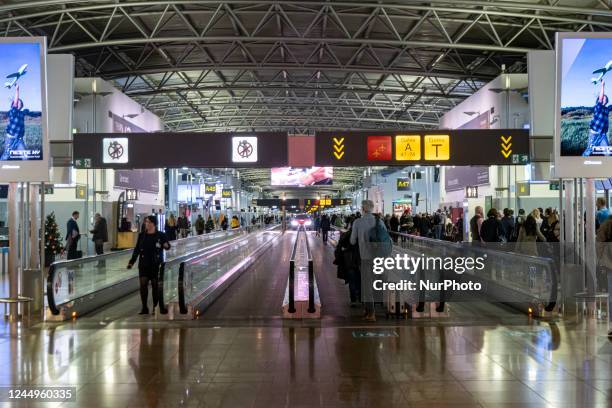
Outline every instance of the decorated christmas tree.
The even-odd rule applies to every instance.
[[[54,261],[55,256],[63,251],[64,248],[62,244],[61,237],[56,220],[54,212],[52,212],[46,217],[45,226],[45,263],[47,266]]]

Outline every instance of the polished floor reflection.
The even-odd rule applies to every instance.
[[[143,321],[140,328],[100,327],[70,323],[56,327],[42,326],[12,334],[4,325],[0,346],[0,382],[3,386],[19,384],[54,385],[72,385],[77,387],[77,402],[44,406],[111,407],[372,407],[443,406],[524,407],[604,407],[612,405],[612,344],[606,339],[604,327],[534,322],[520,326],[476,326],[428,323],[419,325],[331,327],[203,327],[195,322],[183,328],[170,328],[153,321]]]

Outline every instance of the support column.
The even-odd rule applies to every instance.
[[[585,208],[586,214],[585,233],[586,237],[584,243],[584,247],[586,278],[586,288],[588,296],[595,296],[597,289],[597,281],[596,268],[597,262],[596,257],[595,234],[595,213],[596,209],[595,202],[595,192],[594,179],[590,178],[585,179]]]
[[[10,183],[8,191],[8,217],[9,239],[10,244],[8,264],[9,290],[9,297],[13,298],[17,298],[19,291],[18,283],[20,271],[19,258],[20,249],[19,230],[19,192],[18,183]],[[18,304],[10,304],[9,320],[16,322],[18,314]]]
[[[40,237],[39,228],[44,228],[44,224],[39,225],[40,213],[39,215],[38,197],[39,185],[30,184],[29,193],[29,254],[28,269],[40,269],[40,248],[39,241]]]
[[[564,264],[571,264],[575,263],[575,247],[576,243],[575,236],[575,206],[574,208],[575,203],[573,200],[575,190],[574,188],[575,180],[564,180],[564,213],[560,214],[562,216],[561,233],[564,238]]]

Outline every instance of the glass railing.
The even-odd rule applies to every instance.
[[[261,250],[282,234],[279,225],[267,228],[260,233],[248,235],[244,238],[210,251],[204,251],[183,260],[180,264],[178,279],[178,288],[177,305],[181,314],[188,313],[190,305],[196,305],[212,291],[222,286],[233,279],[236,272],[250,263],[257,257]]]
[[[226,233],[226,239],[208,241],[205,246],[201,246],[191,251],[184,251],[181,255],[169,258],[161,265],[159,287],[160,296],[159,301],[160,310],[163,315],[168,312],[167,303],[175,300],[178,295],[177,283],[179,278],[179,272],[181,264],[186,258],[197,256],[203,253],[216,253],[224,250],[234,243],[243,239],[250,233],[260,230],[260,225],[255,225],[239,229],[235,229]]]
[[[60,314],[60,306],[101,290],[111,287],[128,279],[136,277],[138,273],[135,269],[128,270],[126,267],[134,251],[130,249],[99,255],[86,257],[74,260],[66,260],[53,263],[50,268],[47,280],[47,302],[52,315]],[[165,262],[199,250],[203,247],[222,242],[244,233],[240,230],[232,230],[225,232],[218,232],[191,237],[171,242],[172,248],[165,253]]]
[[[482,258],[484,266],[481,270],[467,269],[460,276],[465,280],[475,278],[489,286],[486,300],[513,303],[541,303],[547,311],[553,310],[557,300],[558,288],[558,276],[555,263],[551,258],[529,255],[510,251],[510,247],[502,243],[473,244],[469,243],[457,243],[405,234],[397,233],[392,233],[397,239],[394,252],[401,254],[407,250],[413,256],[451,258],[455,259],[460,258]],[[457,278],[458,274],[451,271],[451,276]],[[430,276],[435,279],[440,276]]]

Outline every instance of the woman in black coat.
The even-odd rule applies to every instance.
[[[131,269],[137,259],[138,261],[140,291],[142,306],[140,314],[148,314],[149,310],[147,305],[148,295],[148,282],[151,280],[153,304],[153,311],[158,304],[158,290],[159,270],[163,257],[163,251],[171,248],[165,234],[157,230],[157,218],[154,216],[147,216],[144,221],[144,231],[139,234],[138,240],[127,268]]]

